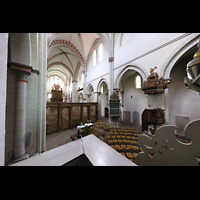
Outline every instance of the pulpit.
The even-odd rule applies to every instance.
[[[150,132],[154,131],[152,132],[154,133],[156,129],[156,125],[160,125],[165,123],[165,117],[164,110],[159,108],[155,109],[145,109],[142,114],[142,131],[148,131],[148,125],[154,125],[154,130],[153,130]]]
[[[145,109],[142,114],[142,131],[146,131],[152,134],[154,134],[157,129],[162,125],[165,123],[164,98],[163,94],[168,87],[171,81],[171,78],[164,79],[163,77],[159,77],[158,73],[154,72],[157,67],[155,67],[150,69],[150,74],[147,79],[147,80],[143,82],[142,87],[143,92],[148,95],[148,105],[149,109]]]

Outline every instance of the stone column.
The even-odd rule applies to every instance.
[[[114,87],[114,49],[115,37],[115,33],[111,33],[111,45],[109,55],[108,61],[110,65],[109,76],[110,81],[109,79],[109,85],[110,95],[112,95]]]
[[[16,86],[16,103],[15,107],[16,112],[15,121],[15,134],[14,153],[14,158],[13,162],[16,162],[24,159],[29,157],[30,156],[26,154],[25,149],[26,126],[26,111],[27,91],[27,85],[28,81],[27,80],[28,76],[32,74],[33,73],[39,74],[39,71],[34,69],[30,66],[18,63],[12,61],[8,61],[8,66],[9,66],[17,73]]]
[[[100,117],[101,115],[101,97],[100,99],[101,95],[100,97],[101,93],[102,92],[97,92],[97,117]]]
[[[110,82],[109,80],[110,88],[110,92],[111,90],[110,95],[113,93],[114,81],[114,57],[109,57],[109,60],[108,61],[110,64],[109,76]]]
[[[86,87],[86,81],[87,75],[85,71],[82,73],[84,74],[83,79],[83,99],[87,100],[86,99],[86,94],[87,90]]]
[[[23,159],[25,156],[26,158],[25,149],[25,144],[26,126],[26,105],[27,83],[28,83],[27,79],[30,74],[26,72],[22,72],[18,71],[17,73],[16,86],[17,90],[16,103],[16,115],[15,134],[15,150],[14,152],[16,161],[18,159]]]
[[[77,82],[79,81],[75,80],[72,80],[72,101],[73,103],[77,102]]]

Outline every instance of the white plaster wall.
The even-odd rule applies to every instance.
[[[114,88],[119,87],[119,82],[120,78],[126,71],[125,69],[129,67],[138,72],[143,78],[144,81],[149,74],[150,68],[157,67],[156,71],[160,77],[164,75],[164,78],[169,78],[172,67],[170,62],[173,61],[175,65],[175,63],[182,55],[181,53],[185,47],[190,48],[186,46],[190,43],[194,45],[192,41],[199,37],[200,33],[125,33],[121,34],[115,34],[114,55]],[[88,69],[86,84],[89,85],[90,83],[94,86],[94,90],[102,78],[108,78],[108,86],[110,79],[109,74],[110,66],[107,59],[93,67],[89,66],[89,71]],[[195,108],[195,106],[199,106],[198,101],[195,97],[192,101],[195,104],[191,104],[188,108],[187,104],[188,102],[187,100],[183,106],[183,100],[180,105],[176,106],[177,109],[172,109],[174,113],[175,112],[179,112],[180,114],[187,113],[189,114],[192,120],[198,118],[198,112]],[[137,90],[130,89],[128,85],[126,89],[130,92],[125,92],[124,97],[127,107],[122,108],[125,111],[133,111],[132,105],[134,104],[129,97],[131,92],[135,96],[137,96]],[[192,93],[193,95],[184,99],[193,98],[192,96],[197,96],[193,91],[186,91],[185,88],[181,87],[186,94]],[[171,104],[169,101],[169,106],[167,105],[168,103],[166,99],[164,99],[165,103],[166,115],[168,113],[168,109],[171,109]],[[174,124],[173,116],[169,122]],[[176,94],[174,98],[176,99],[177,93],[179,91],[174,91]],[[169,99],[173,99],[173,97],[169,95]],[[138,101],[143,101],[142,97],[140,100]],[[142,102],[147,106],[146,102]],[[181,108],[177,108],[182,104]],[[142,107],[140,112],[138,113],[142,113]],[[170,116],[174,115],[171,112]],[[110,56],[108,54],[107,58]],[[168,90],[166,90],[167,95]],[[129,82],[126,84],[130,84]],[[162,105],[159,106],[163,107]],[[131,119],[132,121],[132,114]]]
[[[124,92],[123,96],[124,102],[123,107],[123,111],[127,111],[131,112],[130,116],[130,122],[133,122],[133,112],[137,111],[140,115],[140,119],[139,122],[141,126],[141,115],[145,108],[148,108],[147,102],[147,98],[143,91],[141,89],[137,89],[135,86],[135,79],[138,74],[134,74],[134,75],[127,78],[124,84]],[[131,97],[132,95],[132,99]]]
[[[132,38],[134,39],[129,38],[129,39],[124,45],[119,48],[115,49],[115,67],[116,67],[139,57],[142,56],[142,58],[146,56],[144,54],[150,51],[153,50],[157,52],[162,49],[160,45],[166,44],[166,43],[178,38],[181,36],[186,35],[183,33],[141,33],[134,37]],[[169,54],[174,50],[171,46],[171,51],[165,50],[165,54],[164,52],[163,55]],[[158,60],[163,60],[157,57],[158,58],[156,60],[152,59],[150,59],[155,61]],[[182,43],[184,39],[185,38],[183,38]],[[174,41],[175,43],[178,41]],[[165,46],[162,47],[165,48]]]
[[[172,125],[177,125],[176,118],[176,116],[180,116],[189,117],[190,121],[198,119],[200,119],[200,94],[192,90],[187,89],[184,85],[184,78],[186,75],[185,71],[186,67],[187,62],[188,64],[188,60],[187,58],[183,60],[182,60],[176,64],[176,65],[173,69],[171,74],[172,80],[169,86],[168,92],[168,96],[169,116],[169,124]]]
[[[141,33],[131,39],[129,36],[129,40],[122,46],[116,45],[115,52],[114,73],[115,87],[117,87],[116,80],[119,75],[124,68],[128,65],[132,65],[136,66],[148,76],[150,68],[157,66],[156,72],[162,76],[169,60],[174,56],[174,54],[191,40],[199,34],[192,33],[194,34],[176,33]],[[120,42],[118,38],[117,42]],[[163,78],[168,78],[167,76]]]
[[[0,121],[0,166],[4,166],[5,158],[5,134],[6,128],[5,130],[6,114],[6,96],[7,78],[7,53],[8,37],[8,33],[1,33],[0,36],[0,98]]]
[[[103,78],[104,77],[109,74],[109,64],[107,59],[104,59],[95,66],[90,66],[88,71],[87,72],[87,78],[86,83],[93,82],[97,79]],[[95,90],[96,92],[96,87]]]
[[[110,64],[108,63],[109,51],[108,47],[104,44],[103,45],[103,56],[102,61],[99,62],[98,59],[98,52],[97,55],[97,63],[94,67],[93,64],[93,56],[92,52],[93,52],[92,50],[89,56],[88,55],[87,68],[86,86],[86,89],[90,83],[91,83],[94,89],[94,92],[97,92],[97,87],[101,79],[103,78],[107,80],[109,80],[109,76]],[[93,47],[93,49],[96,49],[99,45],[98,43],[97,47]],[[97,98],[95,98],[95,101],[97,101]]]

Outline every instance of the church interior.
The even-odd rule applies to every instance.
[[[1,96],[0,103],[0,166],[37,166],[41,165],[66,166],[183,166],[200,166],[200,33],[0,33],[0,92]]]

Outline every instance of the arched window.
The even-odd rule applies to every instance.
[[[103,94],[103,91],[104,89],[102,84],[101,89],[101,94]]]
[[[96,64],[96,58],[97,54],[96,50],[94,50],[93,55],[93,66],[97,65]]]
[[[97,64],[103,60],[104,49],[102,48],[104,48],[102,42],[98,42],[93,46],[92,59],[92,66],[96,66],[96,64]]]
[[[136,80],[136,87],[137,89],[141,88],[141,76],[139,75],[138,74],[135,80]]]
[[[57,86],[57,84],[63,89],[65,85],[63,80],[57,76],[52,76],[50,80],[50,84],[52,88],[53,87],[55,83]]]
[[[99,50],[98,48],[99,52],[99,62],[101,62],[103,58],[103,45],[101,43],[99,46]]]
[[[58,76],[55,76],[55,83],[57,86],[58,82]]]
[[[53,87],[54,83],[54,77],[51,77],[51,87]]]

